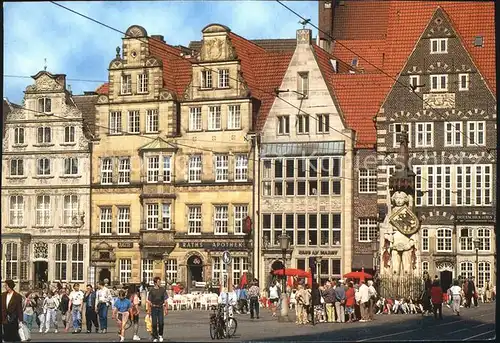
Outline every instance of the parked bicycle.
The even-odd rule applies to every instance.
[[[213,312],[210,316],[210,335],[212,339],[217,339],[230,338],[234,336],[236,332],[237,326],[237,322],[235,318],[229,313],[227,306],[223,304],[219,304],[218,306],[212,306],[211,308]]]

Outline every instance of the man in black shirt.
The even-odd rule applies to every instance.
[[[167,313],[168,307],[167,301],[168,297],[165,288],[160,286],[160,277],[153,278],[154,286],[149,292],[147,301],[148,305],[148,312],[151,316],[152,326],[152,332],[153,342],[163,342],[164,317]]]

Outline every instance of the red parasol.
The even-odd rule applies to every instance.
[[[345,274],[344,273],[344,278],[359,279],[363,281],[366,279],[371,279],[373,278],[372,275],[365,272],[363,267],[362,271],[352,272]]]
[[[303,270],[291,268],[286,269],[274,270],[273,273],[275,275],[295,276],[303,278],[307,278],[307,283],[312,286],[312,276],[310,272],[307,272]]]
[[[247,273],[244,273],[240,280],[240,288],[244,288],[243,287],[248,284],[247,275]]]

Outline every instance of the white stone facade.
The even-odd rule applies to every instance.
[[[35,83],[26,88],[23,107],[14,105],[6,120],[2,160],[2,241],[2,263],[7,268],[2,268],[2,278],[11,278],[21,283],[21,287],[37,286],[46,281],[81,282],[88,281],[89,253],[90,191],[90,159],[89,140],[84,132],[82,112],[78,109],[70,93],[66,90],[65,75],[54,75],[43,71],[34,76]]]

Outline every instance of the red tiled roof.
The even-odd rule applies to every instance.
[[[333,48],[336,58],[350,64],[355,57],[358,61],[358,66],[366,72],[378,72],[377,69],[362,59],[360,56],[367,60],[379,68],[384,69],[385,51],[384,52],[386,41],[384,40],[338,40],[334,42],[334,50]]]
[[[106,95],[109,94],[109,83],[105,83],[101,85],[95,90],[96,93],[100,95],[102,94]]]
[[[372,148],[376,143],[376,129],[373,119],[377,114],[380,107],[388,91],[392,84],[392,80],[381,74],[370,74],[336,74],[331,78],[332,84],[336,98],[344,116],[347,126],[356,131],[355,142],[355,147],[360,148]]]
[[[191,62],[181,56],[181,49],[174,47],[154,38],[149,38],[149,48],[150,54],[155,56],[163,61],[163,87],[170,91],[175,93],[181,99],[186,88],[189,84],[191,80],[192,70]]]

